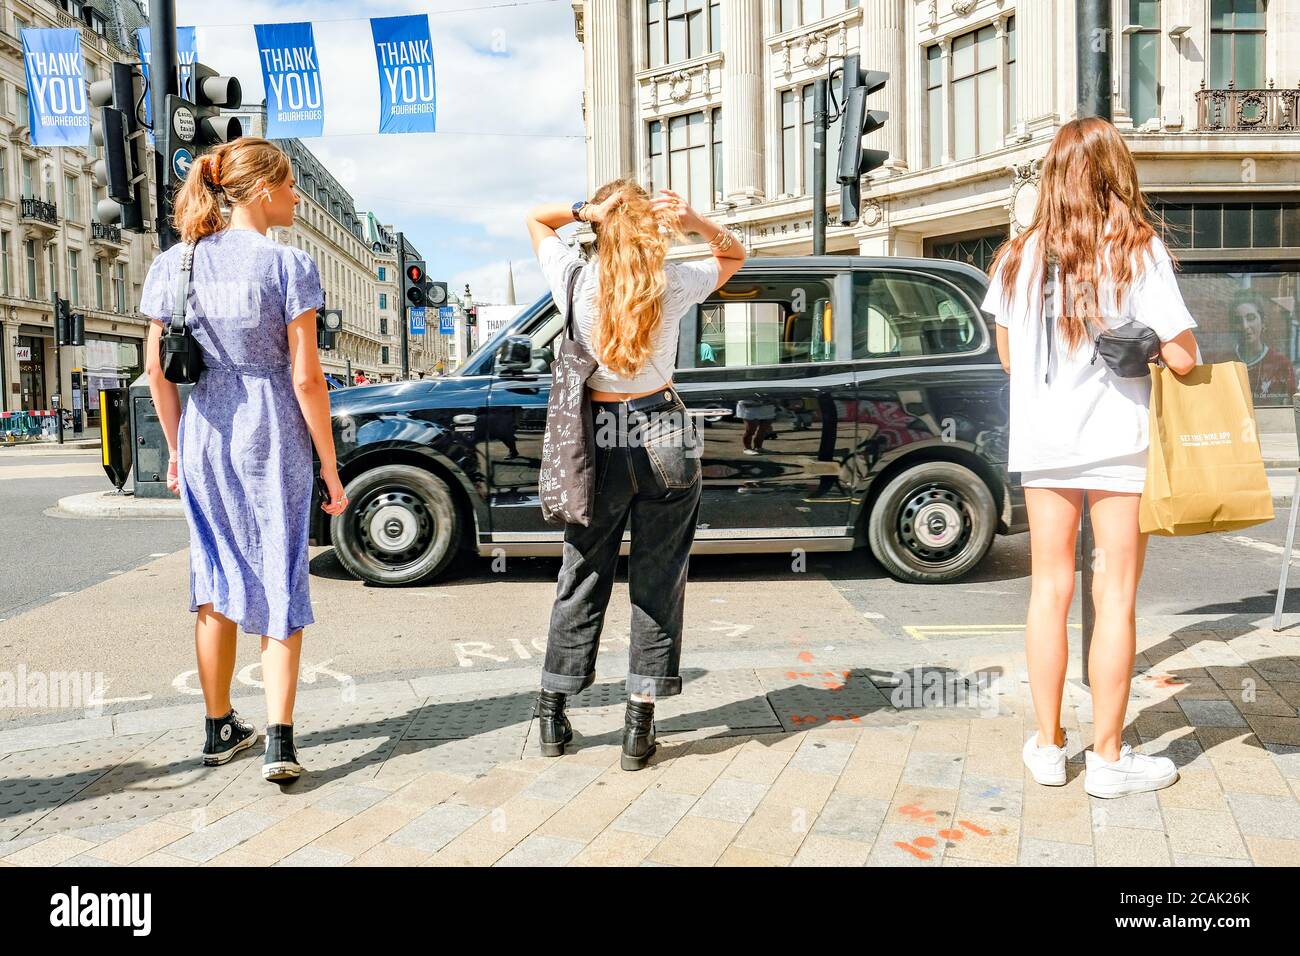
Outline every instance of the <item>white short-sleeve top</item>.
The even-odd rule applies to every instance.
[[[646,364],[634,377],[623,377],[601,364],[588,380],[588,387],[595,390],[625,393],[647,393],[671,382],[676,369],[680,320],[691,307],[703,301],[717,286],[720,273],[716,260],[711,256],[707,259],[665,263],[666,284],[663,296],[661,324],[654,339],[652,351]],[[577,340],[590,350],[599,270],[596,261],[583,261],[577,251],[555,236],[548,236],[539,243],[537,252],[542,273],[557,303],[562,303],[566,292],[565,283],[569,264],[581,262],[574,293],[574,326]]]
[[[981,308],[1008,330],[1011,360],[1009,470],[1017,472],[1089,466],[1145,451],[1148,445],[1150,378],[1128,379],[1115,375],[1100,357],[1093,362],[1095,331],[1073,351],[1067,350],[1058,322],[1054,324],[1050,360],[1044,320],[1037,236],[1027,240],[1015,288],[1004,302],[1001,270],[996,270]],[[1098,297],[1103,320],[1110,329],[1134,320],[1150,327],[1164,343],[1197,324],[1183,302],[1168,249],[1155,237],[1143,255],[1143,267],[1121,304],[1115,302],[1115,287],[1103,277]]]

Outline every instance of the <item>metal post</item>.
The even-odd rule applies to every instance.
[[[1294,538],[1297,524],[1297,513],[1300,509],[1300,470],[1298,470],[1292,498],[1287,535],[1285,543],[1277,595],[1272,625],[1274,631],[1281,630],[1290,563],[1292,555]]]
[[[828,119],[828,81],[825,77],[814,80],[813,168],[812,183],[814,197],[813,210],[813,255],[824,255],[827,219],[826,202],[826,146]]]
[[[1094,116],[1110,120],[1112,116],[1112,46],[1114,33],[1111,22],[1111,0],[1076,0],[1076,55],[1077,113],[1080,118]],[[1094,536],[1089,510],[1089,500],[1086,493],[1080,531],[1080,545],[1082,553],[1081,584],[1082,627],[1082,683],[1089,687],[1088,670],[1089,653],[1095,621],[1095,609],[1092,602]]]
[[[168,205],[166,191],[165,158],[163,146],[166,130],[157,130],[160,118],[166,123],[166,95],[179,93],[177,66],[175,0],[150,0],[150,22],[151,48],[149,78],[149,96],[158,145],[155,151],[155,180],[156,226],[161,251],[165,251],[171,244],[171,232],[166,223]]]
[[[406,380],[409,375],[409,353],[407,308],[405,296],[406,278],[406,262],[404,236],[402,232],[397,232],[399,274],[401,278],[398,286],[399,296],[399,321],[401,328],[401,350],[402,380]],[[427,313],[426,315],[426,335],[427,333]]]

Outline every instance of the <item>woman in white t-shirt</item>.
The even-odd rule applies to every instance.
[[[589,526],[565,526],[563,559],[551,616],[538,705],[540,750],[544,756],[561,756],[574,735],[565,713],[567,695],[581,692],[594,682],[598,644],[616,572],[625,527],[630,529],[628,589],[632,605],[626,711],[620,765],[624,770],[641,770],[656,750],[653,712],[656,699],[681,693],[680,659],[687,564],[696,526],[701,487],[699,434],[673,384],[681,318],[731,277],[741,267],[746,253],[730,231],[700,215],[669,189],[651,198],[636,182],[619,179],[603,185],[589,201],[541,206],[528,213],[527,225],[541,268],[556,302],[563,302],[573,275],[573,335],[599,362],[587,383],[595,435],[595,497]],[[591,224],[595,237],[595,256],[587,262],[557,237],[557,229],[576,220]],[[711,255],[688,261],[665,261],[674,239],[689,232],[704,239]]]
[[[1076,537],[1086,493],[1096,539],[1093,595],[1095,623],[1088,665],[1093,708],[1093,749],[1086,755],[1085,791],[1101,798],[1152,790],[1173,784],[1178,774],[1170,760],[1139,754],[1121,741],[1135,651],[1135,603],[1147,537],[1139,532],[1138,507],[1146,470],[1150,380],[1119,378],[1093,350],[1100,331],[1136,320],[1157,332],[1163,362],[1179,375],[1190,371],[1198,360],[1194,326],[1175,281],[1173,260],[1151,225],[1132,156],[1114,125],[1096,117],[1067,122],[1057,133],[1042,164],[1039,200],[1032,225],[998,251],[983,309],[996,317],[998,354],[1011,376],[1009,471],[1021,473],[1030,524],[1031,590],[1026,629],[1026,656],[1038,728],[1026,742],[1022,757],[1037,782],[1047,785],[1065,784],[1066,742],[1059,718],[1068,658],[1066,620],[1074,589]]]

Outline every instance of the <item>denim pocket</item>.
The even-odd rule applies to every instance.
[[[660,481],[666,490],[689,488],[700,479],[701,471],[699,434],[683,406],[665,412],[653,413],[642,428],[641,443]]]

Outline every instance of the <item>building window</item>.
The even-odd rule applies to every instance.
[[[79,220],[79,186],[77,178],[73,176],[65,176],[65,206],[64,215],[66,219]]]
[[[723,171],[722,130],[721,107],[711,110],[712,148],[713,178],[713,186],[714,206],[720,206],[724,201],[725,195]]]
[[[859,6],[858,0],[778,0],[780,11],[780,30],[785,31]]]
[[[1007,128],[1013,127],[1018,121],[1016,41],[1016,19],[1014,15],[1008,18],[1006,30],[1006,48],[1007,52],[1006,73],[1007,97],[1008,104],[1007,117]]]
[[[26,272],[27,297],[35,299],[38,295],[37,280],[37,254],[34,240],[29,239],[24,241],[24,249]]]
[[[667,122],[656,120],[649,124],[650,191],[669,188],[685,197],[689,204],[698,209],[711,209],[711,172],[713,165],[709,158],[710,134],[706,128],[705,115],[702,111],[668,118]]]
[[[7,166],[8,158],[8,149],[0,146],[0,199],[8,198]]]
[[[23,157],[21,163],[22,193],[23,197],[38,198],[34,186],[34,161],[28,157]]]
[[[125,265],[119,262],[114,264],[113,286],[114,290],[115,310],[119,313],[123,314],[127,313],[126,294]]]
[[[814,106],[814,84],[807,84],[802,87],[781,92],[782,164],[782,194],[793,195],[811,193],[813,184]],[[841,134],[841,122],[837,119],[829,128],[827,134],[827,184],[833,181]]]
[[[646,0],[647,65],[651,68],[696,57],[720,49],[720,3],[715,0]]]
[[[986,233],[958,238],[948,237],[937,237],[925,241],[924,253],[927,257],[949,259],[970,264],[987,274],[992,264],[997,250],[1009,237],[1009,229],[1001,228]]]
[[[377,275],[378,281],[386,281],[386,266],[379,266],[377,271]]]
[[[379,317],[379,330],[381,335],[388,335],[388,321],[386,317]]]
[[[104,279],[103,260],[99,258],[95,258],[94,265],[95,303],[97,309],[103,310],[105,306],[105,288]]]
[[[379,308],[387,310],[388,306],[388,298],[386,293],[379,293]]]
[[[69,293],[68,298],[72,307],[81,305],[80,294],[80,251],[75,249],[68,249]]]
[[[20,126],[29,126],[28,98],[25,90],[18,89],[16,92],[16,120]]]
[[[1226,88],[1230,82],[1238,89],[1256,89],[1264,87],[1264,60],[1266,0],[1211,0],[1210,72],[1212,88]]]
[[[1160,0],[1129,0],[1129,23],[1127,51],[1128,55],[1128,105],[1133,125],[1139,127],[1158,115],[1158,94],[1160,31]]]
[[[390,364],[390,351],[388,346],[381,346],[381,364]]]
[[[927,129],[927,157],[930,166],[940,164],[946,155],[944,147],[947,131],[944,116],[945,97],[951,121],[950,127],[952,139],[948,152],[954,160],[967,159],[1001,146],[1005,138],[1006,122],[1000,118],[999,99],[1007,82],[1014,83],[1014,18],[1008,18],[1008,43],[1000,45],[996,27],[991,24],[953,38],[946,77],[943,52],[939,43],[926,47]],[[1014,116],[1015,100],[1009,99],[1007,116]]]
[[[6,296],[11,293],[10,266],[10,232],[4,230],[0,235],[0,292]]]

